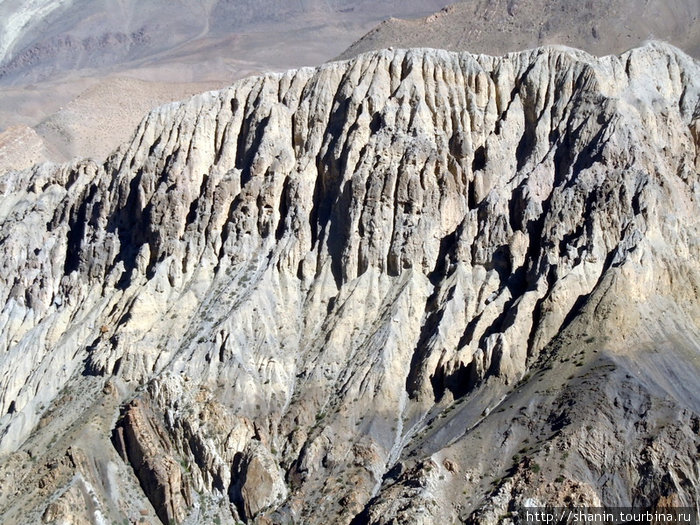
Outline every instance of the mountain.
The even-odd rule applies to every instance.
[[[0,0],[0,171],[29,168],[36,163],[49,160],[57,162],[90,157],[100,162],[121,143],[127,141],[144,114],[154,107],[205,91],[229,86],[236,79],[266,71],[319,64],[332,58],[387,16],[423,16],[443,6],[442,1],[392,0],[308,0],[293,2],[277,0],[202,0],[192,1],[150,0],[146,2],[131,0]]]
[[[336,53],[341,51],[357,27],[376,22],[389,15],[419,16],[440,8],[444,4],[435,0],[426,2],[382,0],[378,2],[363,0],[307,0],[296,2],[277,0],[199,0],[187,2],[175,2],[164,0],[106,2],[102,0],[0,0],[0,84],[7,85],[50,80],[69,71],[83,70],[92,75],[113,68],[162,68],[161,76],[173,76],[178,80],[194,72],[200,78],[219,66],[213,57],[225,58],[241,44],[235,42],[244,33],[266,33],[267,51],[260,46],[247,49],[252,56],[237,58],[263,62],[287,66],[293,50],[299,65],[304,64],[310,53],[319,53],[325,61],[330,55],[312,49],[321,39],[326,47],[335,45]],[[293,32],[299,33],[294,41],[307,39],[307,47],[296,45],[294,49],[286,49],[277,43],[288,41]],[[163,64],[176,65],[181,71],[168,73]]]
[[[650,39],[661,39],[671,43],[696,58],[700,57],[700,4],[693,0],[587,0],[583,1],[555,0],[468,0],[453,4],[423,19],[407,19],[393,18],[385,21],[356,42],[341,54],[339,58],[349,58],[357,54],[390,46],[401,47],[430,47],[475,53],[500,54],[551,44],[562,44],[582,49],[596,55],[619,54]]]
[[[651,43],[618,56],[597,57],[566,47],[546,47],[498,57],[424,49],[376,51],[343,62],[248,78],[226,88],[160,107],[143,119],[134,136],[103,163],[82,161],[5,174],[0,180],[0,510],[3,523],[443,523],[494,523],[522,505],[698,506],[699,389],[699,272],[700,64],[669,44]]]

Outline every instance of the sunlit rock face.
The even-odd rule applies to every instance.
[[[0,487],[0,512],[5,523],[144,520],[183,523],[439,523],[457,519],[489,524],[523,501],[616,505],[697,502],[698,354],[700,66],[672,46],[654,43],[616,57],[596,58],[573,49],[553,47],[496,57],[422,49],[372,52],[349,61],[253,78],[152,111],[130,140],[100,166],[88,161],[11,173],[0,179]]]

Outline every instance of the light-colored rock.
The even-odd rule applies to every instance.
[[[530,498],[553,502],[560,472],[583,501],[623,504],[641,489],[652,505],[672,492],[686,505],[695,499],[699,479],[692,463],[700,404],[697,386],[699,291],[697,132],[700,65],[670,45],[652,43],[617,57],[598,58],[567,48],[543,48],[498,58],[431,50],[386,50],[319,67],[247,79],[225,89],[161,107],[144,118],[132,140],[100,166],[88,161],[5,174],[0,182],[0,471],[20,495],[33,491],[12,467],[24,454],[61,455],[64,440],[42,450],[41,415],[62,399],[61,418],[45,422],[60,438],[82,428],[91,436],[111,436],[120,454],[125,486],[148,498],[161,520],[187,523],[232,520],[309,523],[446,522],[495,514]],[[93,484],[107,519],[120,520],[107,481]],[[15,522],[28,498],[1,494],[0,512]],[[119,460],[115,452],[80,447],[96,465]],[[48,501],[26,511],[40,517]],[[670,460],[676,469],[670,479],[662,474]],[[645,458],[619,451],[645,449]],[[471,473],[466,495],[462,473]],[[76,470],[92,471],[88,459]],[[614,480],[605,486],[602,470]]]

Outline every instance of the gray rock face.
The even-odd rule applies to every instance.
[[[432,523],[459,519],[488,524],[525,501],[655,505],[670,498],[686,505],[697,503],[698,355],[698,198],[700,65],[673,47],[653,43],[617,57],[598,58],[567,48],[544,48],[499,58],[430,50],[381,51],[321,67],[247,79],[227,89],[156,109],[143,120],[132,140],[99,166],[89,161],[12,173],[2,178],[0,214],[0,453],[0,509],[5,523],[61,515],[66,505],[46,508],[53,498],[90,494],[86,511],[113,521],[149,516],[186,523],[239,520],[262,523]],[[68,445],[91,460],[63,462]]]

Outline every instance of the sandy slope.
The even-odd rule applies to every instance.
[[[126,140],[148,109],[198,92],[227,86],[235,80],[254,73],[322,63],[340,52],[386,16],[420,16],[443,6],[442,0],[396,2],[392,0],[373,2],[350,0],[294,2],[237,0],[233,2],[203,0],[176,4],[159,0],[143,4],[130,0],[114,3],[101,0],[77,0],[53,3],[37,0],[31,3],[2,0],[0,4],[0,117],[0,168],[21,167],[43,160],[63,161],[82,156],[100,159]],[[25,143],[32,136],[32,148],[9,146]]]
[[[400,47],[433,47],[496,55],[549,44],[560,44],[582,49],[597,55],[603,55],[620,53],[651,38],[666,40],[695,57],[700,56],[700,4],[695,0],[467,0],[453,5],[425,18],[417,20],[392,19],[385,22],[370,32],[344,52],[340,57],[348,58],[362,52],[389,46]]]

